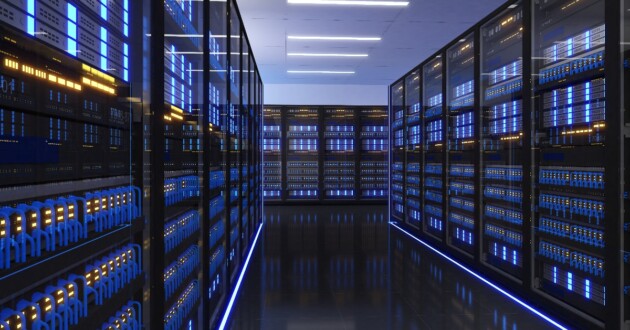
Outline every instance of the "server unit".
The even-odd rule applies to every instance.
[[[419,225],[423,230],[414,232],[488,276],[555,314],[568,324],[593,327],[622,328],[628,324],[627,238],[628,224],[624,217],[625,139],[622,126],[626,124],[623,82],[628,73],[627,46],[621,42],[628,36],[627,1],[601,0],[575,1],[549,0],[521,0],[505,4],[392,85],[390,89],[392,192],[390,200],[392,218],[414,229],[415,189],[423,191],[420,207],[425,211]],[[421,179],[417,180],[415,141],[415,105],[419,98],[422,105],[422,158],[420,162]],[[420,91],[415,91],[415,78],[422,76]]]
[[[405,221],[414,227],[419,228],[422,219],[421,194],[420,188],[421,184],[421,166],[422,144],[421,127],[422,123],[421,119],[420,90],[420,73],[417,71],[405,78],[405,119],[406,139],[405,148],[406,152],[405,159],[405,193],[406,204]]]
[[[0,18],[0,142],[1,161],[0,208],[0,329],[60,328],[105,328],[109,326],[139,327],[142,322],[142,289],[144,274],[142,259],[142,195],[136,170],[132,170],[132,111],[129,101],[130,87],[122,59],[129,55],[123,22],[114,25],[114,17],[128,17],[128,3],[115,1],[108,9],[113,19],[98,16],[85,2],[52,2],[27,0],[0,2],[3,14]],[[85,26],[76,27],[82,19],[92,21],[101,34],[88,36],[99,41],[96,49],[83,41],[90,33]],[[84,56],[93,52],[101,57],[98,62],[87,60]],[[97,50],[111,48],[105,56]]]
[[[277,204],[286,202],[309,203],[384,201],[387,195],[387,166],[388,134],[387,113],[385,107],[339,106],[302,106],[272,106],[265,107],[263,132],[264,136],[265,171],[264,193],[267,202]]]
[[[388,167],[387,156],[389,144],[388,139],[387,113],[385,109],[379,108],[364,108],[359,110],[358,117],[360,120],[357,130],[361,129],[359,137],[360,142],[359,175],[359,198],[364,199],[383,199],[388,193]]]

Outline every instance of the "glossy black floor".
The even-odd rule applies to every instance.
[[[551,329],[551,325],[408,237],[388,224],[386,206],[273,206],[265,209],[266,219],[258,246],[253,256],[231,318],[230,329],[288,329],[292,330],[359,329]]]

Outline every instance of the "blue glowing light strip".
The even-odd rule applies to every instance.
[[[226,328],[234,303],[239,292],[240,287],[243,279],[246,272],[252,255],[255,248],[264,223],[264,222],[260,224],[250,250],[243,266],[237,282],[235,286],[223,316],[222,320],[218,329],[223,330]]]
[[[391,225],[439,255],[473,276],[480,280],[486,284],[504,295],[541,318],[560,329],[567,330],[568,329],[533,307],[524,302],[511,294],[480,275],[469,269],[465,266],[441,252],[427,243],[421,240],[394,223],[390,221],[390,225]]]

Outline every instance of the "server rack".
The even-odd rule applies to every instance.
[[[405,221],[412,226],[419,229],[422,220],[421,211],[421,193],[420,189],[421,183],[421,170],[422,138],[421,134],[422,130],[420,92],[420,72],[418,70],[405,78],[405,121],[406,133],[405,154],[405,169],[406,175],[405,180],[406,184],[404,188],[406,203]]]
[[[306,106],[302,107],[269,105],[265,107],[263,132],[264,136],[265,173],[264,192],[267,203],[279,204],[288,202],[301,203],[361,203],[365,201],[384,201],[387,197],[387,169],[388,131],[387,112],[384,107],[350,106]]]
[[[147,81],[150,97],[144,112],[146,217],[151,219],[145,253],[149,260],[149,282],[145,289],[148,307],[145,311],[145,324],[152,328],[214,328],[227,301],[226,297],[234,288],[236,275],[242,266],[242,255],[247,252],[256,227],[260,224],[260,214],[256,206],[260,201],[254,182],[259,182],[259,160],[254,152],[259,146],[259,129],[253,124],[259,121],[262,85],[236,3],[210,1],[186,2],[168,0],[162,4],[150,1],[145,2],[146,17],[151,23],[150,54],[165,54],[150,57],[151,67]]]
[[[0,19],[0,85],[0,150],[2,154],[0,194],[0,327],[4,329],[57,328],[99,328],[115,325],[128,326],[141,324],[143,272],[141,243],[143,226],[139,176],[130,156],[132,150],[132,107],[127,98],[131,92],[128,73],[122,62],[130,57],[128,36],[129,2],[113,1],[106,11],[109,18],[97,15],[88,4],[62,1],[55,3],[31,0],[25,1],[0,2],[4,14]],[[100,33],[95,35],[79,22],[92,21]],[[100,50],[84,42],[85,38],[98,41]],[[98,54],[93,62],[84,57],[89,54]]]
[[[284,149],[282,142],[283,140],[282,135],[284,131],[281,130],[282,124],[281,122],[282,118],[281,108],[276,108],[266,107],[264,111],[263,141],[264,163],[264,188],[263,197],[269,201],[281,201],[283,198],[282,194],[283,190],[283,162],[282,158]]]
[[[435,202],[425,194],[437,186],[448,187],[441,195],[448,206],[440,215],[447,215],[446,242],[440,241],[442,231],[428,232],[432,221],[423,221],[424,232],[416,233],[491,278],[556,315],[566,323],[578,326],[621,328],[628,325],[627,244],[628,224],[624,217],[625,137],[625,78],[628,73],[626,40],[628,33],[628,1],[602,0],[581,1],[541,0],[509,1],[391,86],[390,113],[394,122],[403,104],[412,104],[414,96],[397,97],[403,81],[422,69],[422,90],[424,109],[424,135],[429,141],[433,132],[445,132],[430,125],[431,118],[445,120],[447,152],[430,154],[431,143],[424,142],[424,218]],[[449,107],[447,114],[437,115],[428,109],[433,103],[427,99],[440,93]],[[401,157],[392,149],[393,173],[398,168],[406,170],[392,175],[392,187],[409,175],[409,167],[396,167]],[[433,76],[447,78],[432,91],[430,71],[444,60],[447,66]],[[400,127],[392,126],[392,148],[400,143]],[[396,198],[392,196],[392,218],[403,223],[405,218],[395,211]],[[431,166],[435,159],[440,159],[441,168]],[[409,181],[403,180],[405,192]],[[468,50],[470,55],[461,57]]]
[[[356,180],[355,176],[356,170],[355,136],[357,131],[355,126],[356,120],[354,111],[351,109],[335,108],[328,108],[323,110],[325,151],[322,156],[323,160],[323,197],[326,199],[355,199],[356,195]]]
[[[319,116],[319,111],[315,108],[291,108],[286,111],[287,121],[287,158],[286,162],[287,182],[287,200],[318,200],[320,191],[319,178],[319,174],[321,171],[318,150],[321,145],[318,129],[320,121]]]
[[[357,128],[360,133],[360,153],[357,173],[359,173],[358,187],[361,199],[368,199],[383,200],[388,193],[388,164],[387,159],[388,155],[388,136],[387,113],[386,109],[378,108],[361,108],[358,115],[359,121]]]
[[[394,218],[404,221],[404,214],[405,200],[404,196],[405,166],[405,127],[404,102],[404,81],[401,81],[392,87],[390,99],[391,105],[390,126],[392,130],[393,143],[391,149],[391,167],[390,185],[391,193],[390,200],[392,203],[391,208],[391,213]]]
[[[445,150],[445,119],[443,86],[444,76],[444,63],[441,56],[437,56],[423,66],[422,93],[423,107],[422,111],[423,121],[423,134],[424,139],[422,152],[423,156],[423,193],[423,218],[426,220],[422,222],[423,231],[439,240],[444,239],[446,212],[445,206],[446,158],[444,154]]]

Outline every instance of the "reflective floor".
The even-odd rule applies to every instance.
[[[253,256],[231,319],[231,329],[288,329],[292,330],[351,329],[550,329],[551,325],[450,263],[394,228],[387,224],[387,210],[385,206],[284,206],[272,207],[266,206],[266,221],[259,244]]]

